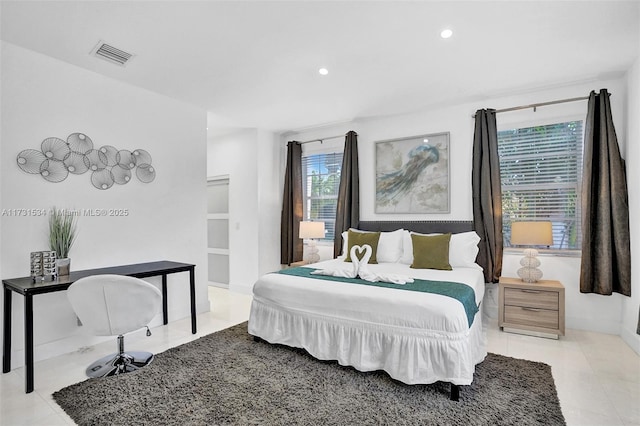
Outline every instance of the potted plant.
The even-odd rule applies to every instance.
[[[58,275],[69,275],[70,265],[69,251],[75,240],[76,236],[76,217],[71,213],[64,210],[60,210],[53,206],[49,218],[49,242],[50,250],[56,252],[58,269]]]

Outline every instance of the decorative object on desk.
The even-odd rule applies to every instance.
[[[449,195],[449,132],[411,137],[376,142],[376,196],[375,209],[376,213],[446,213],[450,212]]]
[[[48,276],[55,278],[57,275],[56,251],[40,251],[38,252],[31,252],[30,257],[30,264],[31,276],[34,283],[38,280],[42,281]]]
[[[64,258],[60,258],[56,260],[57,269],[58,273],[58,276],[68,276],[70,273],[70,259],[71,258],[68,257]]]
[[[107,144],[95,150],[93,140],[83,133],[71,133],[66,140],[54,137],[45,138],[41,144],[41,150],[27,149],[20,152],[17,157],[17,163],[21,170],[30,174],[39,174],[47,181],[56,183],[65,180],[69,174],[79,175],[91,170],[91,182],[96,189],[105,190],[111,188],[114,184],[123,185],[130,181],[134,168],[139,181],[150,184],[155,178],[156,172],[152,162],[152,157],[146,150],[138,149],[131,151],[118,149]]]
[[[511,245],[538,246],[549,246],[553,244],[552,223],[548,221],[525,221],[521,222],[513,222],[511,225]],[[524,250],[524,256],[520,261],[521,268],[516,272],[522,281],[531,283],[536,282],[542,278],[542,271],[537,267],[541,264],[538,258],[538,251],[534,248],[528,248]]]
[[[56,252],[57,256],[58,274],[59,276],[69,275],[70,267],[69,251],[75,240],[77,231],[76,216],[70,212],[53,207],[50,213],[49,220],[49,245],[51,250]]]
[[[325,234],[325,226],[324,222],[301,221],[299,229],[299,238],[309,240],[307,252],[304,260],[308,263],[314,263],[319,261],[320,259],[315,239],[318,238],[324,238]]]

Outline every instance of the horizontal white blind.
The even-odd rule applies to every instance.
[[[510,246],[511,221],[543,220],[552,222],[554,243],[550,248],[575,250],[581,248],[580,184],[582,172],[583,121],[572,121],[560,123],[498,131],[498,150],[500,159],[503,215],[503,228],[505,248]]]
[[[343,152],[335,152],[304,156],[302,160],[303,193],[304,207],[304,220],[322,221],[325,222],[325,238],[320,240],[333,241],[335,233],[336,210],[341,171]]]

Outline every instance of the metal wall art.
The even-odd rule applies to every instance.
[[[69,174],[81,174],[91,171],[91,182],[96,189],[105,190],[111,188],[114,184],[125,185],[131,180],[134,170],[138,180],[144,183],[151,183],[155,178],[156,173],[152,163],[151,155],[146,151],[138,148],[132,151],[124,150],[119,150],[107,144],[95,150],[92,140],[86,135],[82,133],[73,133],[68,136],[66,141],[55,137],[46,138],[41,144],[41,150],[27,149],[20,152],[17,157],[17,164],[24,172],[32,174],[39,174],[47,181],[56,183],[65,180]]]

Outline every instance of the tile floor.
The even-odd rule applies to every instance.
[[[567,329],[567,335],[558,341],[500,332],[496,320],[485,320],[489,351],[503,355],[543,362],[551,365],[563,412],[568,425],[640,425],[640,358],[617,336]],[[112,351],[114,342],[104,342],[82,352],[76,352],[35,363],[36,390],[30,394],[24,394],[24,368],[18,368],[0,376],[0,426],[26,425],[70,425],[75,424],[50,397],[53,392],[70,384],[84,380],[84,367],[101,355]],[[145,350],[159,352],[213,332],[247,320],[252,297],[213,287],[209,287],[211,312],[198,316],[198,334],[190,335],[189,318],[173,322],[168,325],[155,328],[151,337],[145,337],[143,332],[127,336],[127,345],[135,345],[136,339],[144,339]]]

